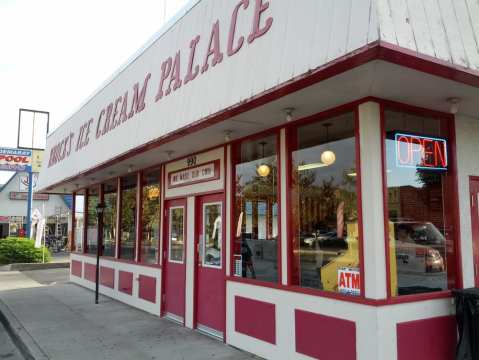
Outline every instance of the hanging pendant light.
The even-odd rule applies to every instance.
[[[335,153],[331,150],[327,150],[322,153],[320,158],[322,163],[328,166],[332,165],[336,161],[336,157]],[[328,143],[329,139],[329,128],[331,125],[331,123],[326,123],[322,125],[325,127],[326,131],[326,143]]]
[[[270,166],[265,163],[263,163],[259,165],[256,170],[258,175],[261,177],[266,177],[270,174],[271,170]],[[260,145],[262,145],[262,157],[264,160],[264,148],[267,143],[265,142],[261,142]]]

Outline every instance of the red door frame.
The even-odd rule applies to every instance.
[[[474,282],[477,288],[479,285],[479,196],[479,176],[470,176],[469,179],[470,208],[471,210],[471,232],[473,251]]]
[[[223,340],[226,341],[226,265],[226,255],[227,257],[226,248],[226,196],[225,192],[221,191],[219,192],[210,194],[202,195],[195,197],[195,230],[194,249],[195,247],[194,256],[194,294],[193,317],[193,327],[196,329],[198,325],[198,301],[199,279],[198,277],[200,256],[199,249],[199,237],[200,231],[203,227],[203,224],[198,221],[200,218],[199,214],[201,213],[201,219],[203,220],[202,198],[207,200],[203,203],[210,203],[221,202],[222,206],[221,210],[222,214],[222,247],[221,251],[222,261],[222,269],[218,270],[223,272],[224,286],[224,301],[223,322]],[[209,201],[208,198],[216,198],[216,200]]]
[[[163,230],[162,263],[162,273],[161,296],[161,315],[162,317],[166,315],[166,282],[168,269],[169,247],[169,233],[170,225],[169,212],[171,207],[182,206],[184,207],[184,244],[183,265],[185,269],[185,274],[183,284],[183,290],[186,296],[186,276],[187,238],[187,216],[188,212],[187,203],[187,197],[164,201],[163,218],[163,222],[164,226]],[[184,300],[183,319],[183,325],[185,325],[186,305],[186,298]]]

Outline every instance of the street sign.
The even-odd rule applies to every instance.
[[[10,148],[0,148],[0,170],[13,171],[31,171],[32,154],[31,150],[18,149]]]

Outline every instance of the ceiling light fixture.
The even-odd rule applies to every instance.
[[[266,177],[270,174],[271,170],[270,166],[265,163],[263,163],[258,166],[256,171],[260,177]],[[260,144],[262,147],[262,159],[264,159],[264,148],[267,143],[265,142],[260,142]]]
[[[172,150],[168,150],[166,151],[165,152],[165,153],[167,157],[168,160],[171,160],[174,153],[174,151]]]
[[[331,150],[325,150],[321,155],[321,161],[327,166],[331,165],[336,161],[336,157],[335,153]],[[329,127],[333,124],[329,123],[326,123],[322,125],[325,127],[326,131],[326,145],[329,141]]]
[[[288,107],[283,110],[285,114],[285,116],[286,122],[290,122],[293,121],[294,117],[293,118],[293,113],[295,110],[295,108],[293,107]]]
[[[456,97],[451,97],[445,100],[450,104],[450,110],[451,114],[457,114],[459,110],[459,105],[461,101],[461,99]]]
[[[225,130],[224,133],[224,141],[226,142],[230,142],[232,138],[231,136],[233,132],[232,130]]]

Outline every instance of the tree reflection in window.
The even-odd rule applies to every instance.
[[[348,113],[325,121],[317,122],[302,126],[297,129],[295,149],[292,153],[292,197],[293,258],[292,277],[293,284],[330,291],[353,291],[338,286],[338,274],[345,269],[359,275],[359,251],[357,185],[354,114]]]
[[[239,147],[239,157],[235,169],[235,218],[236,222],[235,257],[235,275],[271,282],[278,282],[278,214],[277,191],[278,184],[277,157],[277,147],[276,134],[268,137],[241,143]]]

